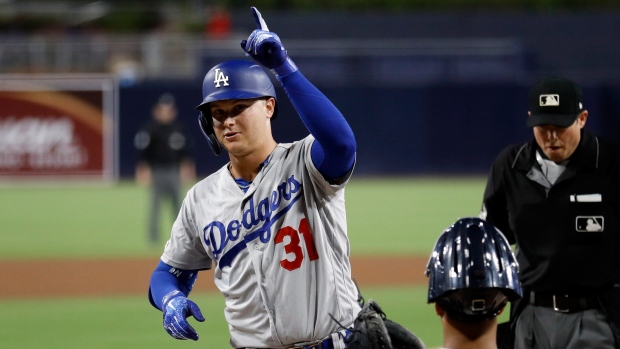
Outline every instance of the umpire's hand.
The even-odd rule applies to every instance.
[[[255,7],[251,8],[257,27],[246,40],[241,40],[241,46],[244,51],[263,66],[274,71],[276,75],[281,76],[287,75],[293,73],[298,70],[297,66],[290,59],[277,34],[270,32],[260,13]]]
[[[167,333],[174,338],[183,340],[190,339],[195,341],[200,338],[194,328],[190,325],[186,319],[190,316],[193,316],[197,321],[202,322],[205,320],[197,304],[187,298],[179,291],[174,291],[164,297],[163,314],[163,326]]]

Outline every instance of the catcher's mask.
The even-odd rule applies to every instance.
[[[522,290],[518,275],[518,264],[507,240],[503,234],[491,224],[479,218],[467,217],[458,220],[441,234],[429,259],[425,274],[429,279],[428,303],[436,302],[451,316],[466,322],[475,322],[495,317],[499,314],[508,301],[516,300],[522,297]]]
[[[263,97],[272,97],[277,100],[275,89],[269,77],[262,67],[255,63],[244,60],[231,60],[219,64],[210,69],[205,76],[202,87],[203,102],[195,108],[199,111],[198,121],[200,127],[216,156],[222,151],[222,147],[216,137],[214,132],[209,103],[215,101],[245,99],[253,99]],[[277,101],[272,120],[277,116],[278,107],[277,108]]]

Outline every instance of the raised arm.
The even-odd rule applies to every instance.
[[[257,27],[248,38],[240,43],[245,52],[263,66],[273,71],[308,130],[315,138],[312,148],[312,161],[324,177],[331,182],[337,182],[348,175],[352,169],[355,161],[356,147],[356,141],[352,130],[342,114],[330,100],[300,73],[298,68],[288,55],[278,35],[270,31],[260,13],[256,8],[251,8]]]

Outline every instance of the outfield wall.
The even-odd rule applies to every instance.
[[[503,82],[469,84],[432,84],[410,87],[319,87],[338,107],[347,118],[357,137],[359,151],[356,175],[393,175],[486,173],[498,152],[508,144],[528,140],[532,132],[526,126],[528,84]],[[136,85],[120,89],[120,162],[120,173],[122,177],[132,176],[136,155],[133,145],[133,137],[139,126],[148,120],[151,105],[162,92],[171,92],[176,96],[181,120],[192,133],[198,173],[206,174],[221,166],[228,159],[225,153],[217,157],[213,155],[197,126],[197,114],[194,108],[201,100],[201,81],[172,83],[168,81]],[[590,113],[586,128],[594,133],[611,139],[620,140],[620,85],[584,85],[584,106]],[[278,89],[280,115],[274,123],[274,133],[277,141],[286,142],[301,138],[307,133],[282,90]]]
[[[527,92],[538,78],[555,74],[572,78],[584,87],[585,105],[590,112],[587,128],[597,134],[620,141],[620,87],[619,42],[616,38],[620,24],[620,11],[553,11],[477,11],[352,12],[263,11],[273,31],[286,35],[286,47],[304,74],[334,101],[347,118],[356,133],[359,148],[356,175],[460,174],[465,173],[486,174],[496,154],[506,145],[531,139],[531,131],[525,125],[527,110]],[[196,126],[194,106],[200,102],[202,78],[210,67],[224,59],[241,58],[236,37],[244,37],[253,28],[246,9],[231,10],[233,29],[230,47],[219,47],[212,42],[196,45],[199,62],[195,81],[175,83],[153,80],[122,88],[120,105],[121,129],[121,176],[131,175],[135,158],[130,146],[137,123],[148,117],[149,104],[156,99],[156,94],[169,89],[177,95],[184,121],[193,129],[199,172],[207,174],[224,163],[226,156],[213,157]],[[275,123],[274,132],[278,141],[297,140],[305,135],[305,130],[279,88],[281,116]]]

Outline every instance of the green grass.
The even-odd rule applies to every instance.
[[[175,216],[167,206],[162,209],[161,243],[155,247],[147,244],[146,231],[148,191],[129,182],[123,182],[114,186],[72,186],[0,187],[0,258],[128,256],[159,256]],[[353,254],[429,254],[440,232],[461,216],[478,215],[485,181],[481,178],[357,179],[353,178],[346,190],[348,224]]]
[[[175,340],[166,333],[161,324],[161,313],[150,306],[144,297],[87,298],[81,299],[57,299],[30,301],[0,301],[0,348],[36,349],[42,348],[51,349],[83,349],[125,348],[138,349],[174,348],[229,348],[228,330],[223,315],[223,297],[219,294],[195,293],[191,298],[198,303],[207,321],[201,324],[190,318],[190,322],[201,336],[197,342]],[[394,288],[370,288],[363,291],[366,299],[374,299],[383,309],[389,318],[403,325],[415,333],[430,347],[440,347],[442,337],[440,321],[434,312],[434,306],[426,304],[426,287],[396,287]]]
[[[162,252],[159,245],[156,250],[147,243],[146,233],[147,211],[149,195],[148,191],[129,182],[125,182],[114,186],[70,186],[8,187],[0,188],[0,241],[0,254],[1,258],[128,256],[156,255]],[[162,235],[168,236],[173,217],[172,211],[165,205],[162,210]]]
[[[108,349],[208,348],[213,349],[230,348],[228,331],[223,314],[224,304],[223,297],[218,293],[203,293],[195,292],[190,296],[200,307],[207,321],[199,323],[190,318],[190,322],[200,335],[199,341],[179,341],[168,336],[161,324],[161,314],[149,305],[144,296],[101,298],[31,300],[0,300],[0,348],[37,349],[41,348],[52,349]],[[408,328],[424,341],[428,348],[439,348],[442,343],[442,332],[440,318],[435,314],[434,305],[426,303],[427,288],[420,286],[405,287],[365,288],[362,292],[366,299],[373,299],[382,307],[388,318]],[[500,316],[500,322],[506,321],[508,311]]]
[[[33,258],[125,257],[146,256],[159,257],[174,217],[165,210],[160,247],[147,244],[145,223],[148,204],[148,191],[129,182],[123,182],[113,186],[28,186],[0,187],[0,259]],[[28,300],[0,300],[0,348],[63,348],[146,348],[228,348],[228,331],[223,315],[223,297],[219,294],[194,293],[193,297],[207,316],[207,323],[193,323],[202,337],[198,342],[178,341],[168,337],[161,325],[161,314],[149,305],[145,295],[129,297]],[[390,254],[428,256],[439,234],[459,217],[477,215],[484,187],[484,178],[414,178],[354,179],[346,189],[348,223],[353,255]],[[377,300],[389,317],[413,331],[431,348],[441,347],[441,325],[432,305],[426,304],[426,286],[412,287],[363,288],[363,296]]]
[[[352,180],[346,190],[346,198],[349,233],[353,252],[357,254],[372,254],[383,253],[408,255],[413,254],[429,255],[440,233],[459,218],[466,216],[478,216],[485,184],[485,178],[475,178],[422,178],[376,179]]]
[[[175,340],[166,333],[162,326],[161,312],[151,307],[145,296],[105,298],[59,299],[28,301],[0,301],[0,348],[37,349],[41,348],[52,349],[86,348],[90,349],[119,348],[143,349],[168,348],[229,348],[227,326],[223,317],[223,298],[218,294],[201,294],[193,297],[199,304],[205,315],[207,321],[201,324],[190,318],[190,323],[195,327],[201,336],[199,342]]]

